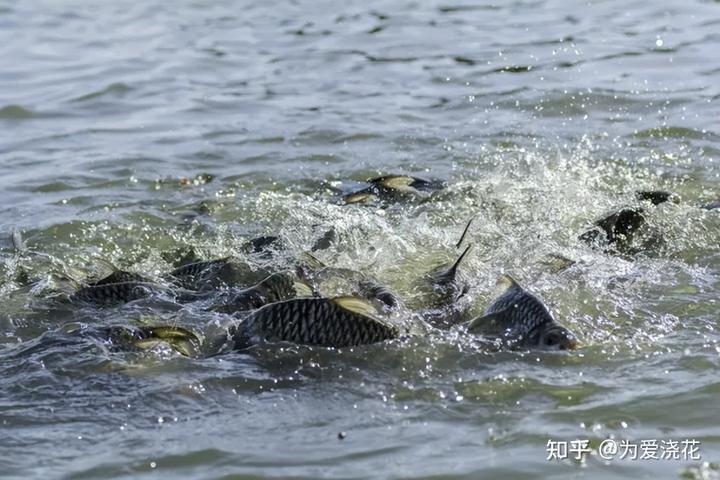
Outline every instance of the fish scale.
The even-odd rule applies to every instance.
[[[250,338],[259,337],[269,340],[285,341],[297,343],[339,348],[374,343],[396,338],[403,334],[402,329],[385,321],[344,308],[335,299],[303,298],[284,301],[268,305],[253,312],[230,332],[239,346],[247,346]]]
[[[144,282],[128,281],[130,282],[104,283],[84,286],[71,296],[71,301],[80,301],[89,303],[104,304],[108,304],[126,302],[147,297],[157,290],[157,286],[150,283]]]

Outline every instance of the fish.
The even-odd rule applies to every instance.
[[[137,281],[132,281],[110,282],[104,279],[95,283],[83,286],[70,296],[70,302],[80,302],[106,306],[128,302],[148,297],[165,289],[160,285],[149,282]]]
[[[308,295],[312,293],[309,287],[301,283],[297,277],[291,272],[280,272],[271,275],[258,284],[248,288],[240,289],[230,289],[223,292],[220,301],[216,301],[209,309],[213,311],[231,314],[237,312],[252,310],[259,308],[267,304],[290,299],[299,295]]]
[[[401,308],[401,301],[399,297],[387,287],[370,278],[366,278],[359,281],[357,287],[357,295],[367,300],[379,302],[382,309],[389,311],[394,311]]]
[[[335,267],[329,267],[306,251],[296,267],[297,274],[311,290],[313,296],[323,296],[323,291],[337,289],[344,290],[343,294],[351,294],[377,304],[383,310],[397,310],[402,305],[399,297],[387,287],[368,275],[352,269]]]
[[[465,294],[468,289],[467,285],[461,284],[458,280],[458,269],[463,260],[472,248],[469,244],[456,260],[450,266],[442,265],[425,274],[425,280],[431,287],[435,294],[433,304],[446,304],[457,300]]]
[[[657,190],[658,191],[639,191],[635,192],[635,196],[638,200],[651,202],[652,204],[656,206],[669,201],[673,203],[679,203],[681,200],[679,196],[673,192]]]
[[[322,235],[316,239],[311,248],[311,252],[315,252],[319,250],[324,250],[328,249],[331,245],[337,238],[337,234],[334,228],[332,227]]]
[[[116,270],[105,277],[92,283],[93,286],[99,286],[111,284],[136,282],[139,283],[150,283],[150,280],[139,274],[120,270]]]
[[[173,284],[184,289],[198,291],[207,291],[227,287],[241,286],[245,287],[261,280],[270,274],[264,270],[255,270],[249,265],[226,257],[212,260],[194,262],[179,267],[173,270],[168,274],[167,279]]]
[[[512,346],[546,350],[572,350],[578,348],[579,343],[575,335],[568,329],[559,323],[541,300],[537,297],[523,288],[510,275],[503,275],[497,283],[502,292],[489,305],[482,316],[465,323],[465,328],[469,333],[491,335]]]
[[[232,326],[229,333],[237,349],[243,349],[265,341],[280,341],[306,345],[341,348],[377,343],[398,338],[409,331],[385,319],[381,319],[372,305],[365,300],[357,297],[344,296],[332,298],[300,298],[269,304],[251,313],[237,324]]]
[[[440,190],[445,187],[444,182],[436,180],[428,180],[416,177],[401,175],[387,175],[385,176],[377,177],[367,180],[370,186],[360,190],[347,194],[344,198],[345,204],[368,203],[380,200],[387,201],[414,198],[425,198],[431,193]]]
[[[101,335],[111,346],[121,350],[148,350],[160,345],[165,344],[183,356],[195,358],[199,356],[202,340],[199,336],[189,330],[176,326],[141,326],[137,327],[121,326],[112,326],[101,329]]]
[[[429,287],[428,297],[432,306],[443,306],[454,302],[467,293],[469,287],[459,282],[458,273],[460,265],[471,249],[473,245],[469,244],[465,249],[453,263],[449,265],[441,265],[428,272],[424,276],[424,284]],[[455,247],[460,248],[463,243],[471,225],[475,217],[469,219]]]
[[[640,207],[625,207],[595,222],[594,226],[578,236],[580,240],[592,246],[610,245],[619,250],[627,249],[632,242],[634,235],[647,224],[645,210]]]
[[[251,254],[268,254],[272,253],[270,249],[272,246],[276,246],[279,242],[280,238],[277,236],[270,235],[268,236],[263,236],[251,239],[244,244],[242,248],[246,253]]]

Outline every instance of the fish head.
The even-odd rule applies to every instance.
[[[540,327],[536,335],[532,336],[536,339],[536,346],[541,349],[548,350],[573,350],[579,347],[579,343],[575,335],[567,328],[557,323],[553,323],[548,325]]]

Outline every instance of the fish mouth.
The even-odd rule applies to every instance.
[[[569,338],[571,339],[568,339],[567,349],[570,350],[574,350],[578,349],[582,347],[582,345],[578,340],[574,338]]]

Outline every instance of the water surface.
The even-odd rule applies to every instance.
[[[415,2],[76,2],[64,1],[0,2],[0,154],[2,199],[0,232],[22,231],[30,251],[17,255],[8,239],[2,245],[0,335],[1,472],[9,478],[495,478],[717,478],[720,447],[718,296],[720,289],[720,215],[696,206],[718,198],[720,135],[720,4],[712,1],[601,1],[573,5],[561,1],[459,2],[452,0]],[[287,254],[269,261],[272,268],[284,268],[332,225],[338,238],[318,256],[328,264],[363,270],[398,292],[408,304],[423,304],[415,280],[432,266],[455,257],[454,243],[470,215],[477,215],[469,236],[476,247],[465,268],[471,312],[483,311],[498,275],[506,271],[542,297],[587,346],[574,353],[488,352],[458,337],[420,338],[341,351],[282,346],[192,360],[162,349],[139,354],[115,352],[71,333],[75,328],[154,321],[195,326],[213,319],[191,312],[132,305],[102,310],[79,308],[59,313],[42,303],[66,273],[82,279],[99,273],[106,262],[159,279],[172,268],[174,250],[190,246],[204,258],[245,255],[241,243],[260,234],[281,235]],[[576,235],[601,214],[633,202],[635,189],[670,189],[683,201],[649,208],[651,226],[662,234],[662,246],[630,257],[604,254],[579,243]],[[703,460],[602,461],[595,452],[580,461],[546,461],[547,440],[589,439],[594,450],[605,439],[699,439]],[[371,176],[397,172],[445,180],[449,189],[433,201],[380,207],[340,206],[333,190],[350,190]],[[558,273],[543,262],[552,253],[578,261],[573,267]],[[202,173],[214,175],[211,183],[191,182]]]

